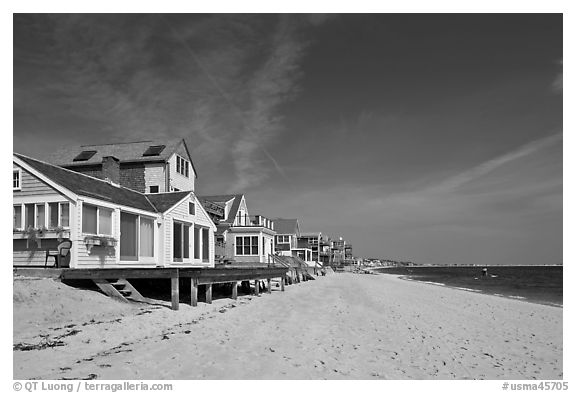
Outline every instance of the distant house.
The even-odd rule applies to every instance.
[[[320,259],[320,245],[321,233],[317,232],[312,233],[301,233],[297,240],[297,250],[305,250],[303,254],[307,254],[308,259],[302,258],[299,254],[298,256],[305,261],[309,262],[313,262],[316,266],[322,266]],[[296,251],[299,253],[301,251]]]
[[[298,241],[301,235],[298,219],[292,219],[276,218],[274,220],[276,232],[275,241],[275,250],[279,255],[297,257],[304,261],[309,266],[314,267],[315,263],[312,258],[312,249],[309,247],[307,239],[304,244]]]
[[[291,252],[297,248],[297,239],[300,233],[299,223],[297,219],[290,219],[277,218],[273,219],[276,231],[275,240],[275,252],[285,256],[292,256],[294,252]]]
[[[216,260],[243,263],[268,263],[274,251],[274,237],[275,233],[274,224],[271,220],[261,215],[250,215],[246,203],[246,197],[242,194],[229,195],[200,196],[199,199],[210,216],[216,224]]]
[[[52,155],[49,160],[53,164],[81,173],[112,182],[142,193],[156,193],[186,191],[194,191],[195,181],[197,173],[184,139],[171,139],[163,141],[145,141],[64,147]]]
[[[214,267],[214,234],[216,227],[192,191],[146,194],[118,184],[112,180],[103,180],[15,153],[13,157],[13,265],[26,266],[45,265],[45,249],[55,248],[60,239],[70,239],[73,243],[68,260],[64,262],[65,266],[72,268],[176,267],[188,266]]]

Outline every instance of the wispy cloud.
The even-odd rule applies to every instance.
[[[282,131],[281,106],[297,95],[301,61],[306,47],[305,29],[324,23],[330,17],[298,15],[196,15],[190,16],[168,15],[17,15],[15,22],[17,42],[14,57],[17,71],[14,92],[16,121],[30,123],[29,133],[64,132],[67,127],[81,129],[84,142],[154,138],[165,136],[181,136],[188,140],[195,160],[203,167],[218,171],[228,182],[229,191],[241,191],[261,182],[274,171],[283,175],[282,166],[270,153],[268,147]],[[41,117],[43,130],[33,130],[40,122],[32,122],[32,114]]]
[[[491,172],[506,164],[535,153],[545,148],[556,144],[562,141],[562,133],[560,132],[528,143],[500,156],[484,162],[472,168],[444,180],[439,183],[428,188],[426,191],[433,192],[450,192]]]

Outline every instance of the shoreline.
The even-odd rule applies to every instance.
[[[439,282],[419,280],[406,275],[395,275],[388,274],[388,275],[395,276],[399,279],[407,281],[411,281],[416,282],[457,290],[485,295],[514,300],[536,304],[559,308],[563,309],[563,304],[541,301],[536,300],[527,298],[522,296],[508,295],[501,294],[488,292],[482,290],[470,288],[463,287],[459,287]],[[385,273],[376,273],[379,274],[387,274]]]

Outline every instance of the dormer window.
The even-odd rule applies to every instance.
[[[157,145],[153,146],[150,146],[143,154],[144,157],[151,156],[159,156],[161,152],[165,149],[166,146],[164,145]]]
[[[98,151],[90,150],[86,150],[84,151],[83,151],[79,154],[73,159],[74,162],[85,161],[87,161],[94,156],[97,152]]]
[[[180,156],[176,156],[176,171],[180,174],[186,177],[189,177],[189,169],[190,163],[186,160]]]

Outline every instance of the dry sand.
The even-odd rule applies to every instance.
[[[283,294],[276,287],[271,295],[240,296],[237,301],[217,298],[212,305],[200,303],[196,309],[182,303],[179,312],[156,306],[120,304],[96,292],[73,289],[53,280],[14,280],[14,344],[36,344],[44,349],[14,350],[14,379],[99,378],[104,379],[562,379],[562,309],[404,280],[385,275],[359,275],[342,273],[287,287]],[[56,342],[62,346],[45,347]]]

